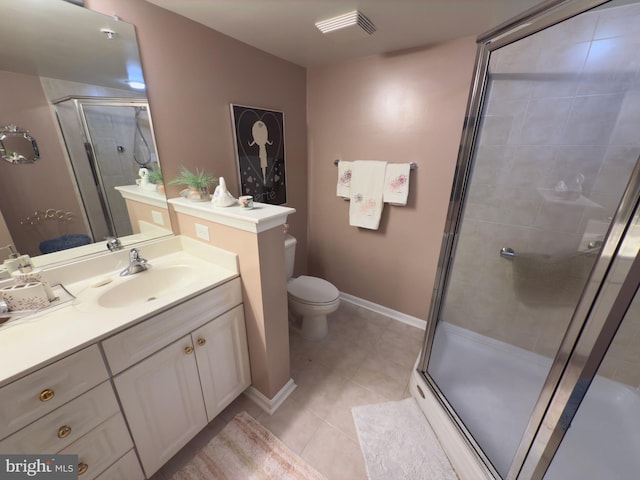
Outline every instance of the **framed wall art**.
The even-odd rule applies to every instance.
[[[231,112],[240,184],[240,195],[251,195],[256,202],[280,205],[286,203],[286,178],[284,136],[284,117],[283,112],[231,104]]]

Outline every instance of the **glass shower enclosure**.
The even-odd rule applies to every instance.
[[[640,244],[637,207],[640,196],[640,103],[640,2],[550,1],[481,37],[474,80],[423,351],[417,370],[485,467],[488,478],[586,480],[637,478],[640,467],[640,311],[635,295],[640,279],[640,261],[636,258]]]
[[[147,98],[68,97],[55,102],[56,113],[66,145],[79,194],[85,210],[85,218],[94,240],[99,241],[110,236],[120,237],[133,234],[124,199],[114,187],[135,184],[139,169],[143,167],[151,171],[160,169],[156,152]]]

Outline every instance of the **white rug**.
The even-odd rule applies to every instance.
[[[365,459],[369,480],[458,480],[457,476],[415,399],[409,398],[401,401],[353,407],[352,411],[360,443]]]

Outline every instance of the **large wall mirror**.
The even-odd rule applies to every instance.
[[[118,236],[125,246],[172,232],[163,191],[145,181],[138,185],[142,167],[148,172],[161,173],[144,84],[134,26],[63,0],[3,0],[0,57],[0,125],[15,125],[26,130],[37,141],[40,157],[37,162],[20,164],[0,160],[0,265],[10,251],[2,247],[12,244],[18,252],[40,258],[40,264],[69,260],[81,255],[106,251],[105,238]]]

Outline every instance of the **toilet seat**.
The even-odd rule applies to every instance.
[[[289,296],[300,303],[316,305],[329,304],[335,302],[339,296],[339,292],[337,288],[329,282],[320,278],[302,275],[290,281],[287,286]]]

